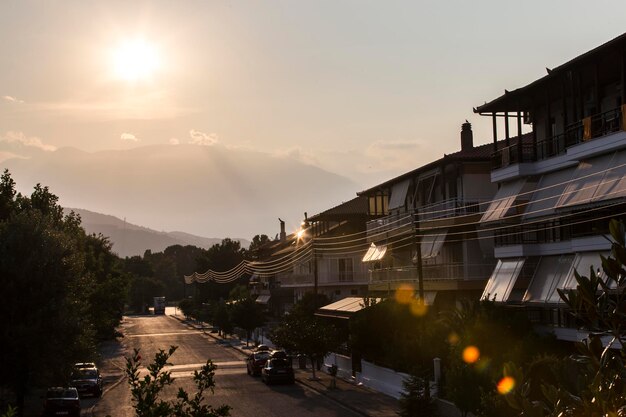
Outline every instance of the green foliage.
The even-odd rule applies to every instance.
[[[282,321],[277,327],[273,329],[269,337],[274,344],[294,354],[301,354],[307,356],[313,364],[316,359],[325,357],[330,352],[338,348],[343,343],[343,338],[339,329],[331,323],[313,315],[316,305],[320,306],[325,304],[323,297],[307,294]],[[312,367],[314,376],[316,367]]]
[[[400,410],[399,415],[402,417],[433,417],[437,416],[436,404],[430,394],[429,373],[425,372],[421,376],[413,375],[403,381],[404,392],[402,392],[399,401]]]
[[[231,313],[232,323],[237,327],[244,329],[246,332],[246,345],[248,345],[251,333],[257,328],[261,326],[265,323],[264,310],[262,306],[257,303],[252,298],[248,297],[248,298],[241,299],[232,306]]]
[[[230,290],[228,297],[228,300],[235,301],[237,301],[247,299],[251,296],[249,288],[246,285],[238,284]]]
[[[0,415],[0,417],[16,417],[17,415],[17,409],[14,407],[9,405],[5,411]]]
[[[219,300],[215,305],[213,312],[213,322],[212,324],[218,328],[218,334],[232,334],[233,330],[233,324],[230,313],[229,309],[225,302]]]
[[[149,307],[153,305],[155,296],[161,296],[164,291],[164,286],[162,282],[154,278],[144,277],[136,277],[131,281],[129,299],[131,309],[138,313],[146,313]]]
[[[571,311],[572,315],[590,332],[585,341],[576,344],[578,353],[563,359],[556,360],[548,370],[538,376],[531,371],[525,373],[520,365],[509,364],[509,371],[517,376],[518,388],[506,398],[511,406],[518,410],[520,415],[536,417],[553,416],[603,416],[616,417],[626,415],[626,349],[623,340],[626,329],[626,263],[625,228],[623,223],[613,220],[610,224],[610,230],[613,240],[611,257],[599,259],[607,279],[603,279],[591,269],[588,277],[576,272],[577,287],[573,290],[558,292]]]
[[[445,344],[446,336],[445,329],[436,319],[435,315],[430,313],[425,316],[415,316],[407,305],[398,303],[394,300],[386,300],[380,303],[376,303],[358,313],[350,319],[351,347],[359,352],[367,360],[403,372],[410,372],[414,369],[431,368],[433,357],[442,357],[447,348]]]
[[[22,409],[24,396],[30,387],[63,380],[68,372],[68,364],[94,356],[96,338],[111,336],[119,321],[121,308],[125,299],[123,280],[107,240],[101,237],[87,236],[80,225],[80,217],[72,213],[64,216],[62,207],[58,205],[58,198],[45,187],[37,184],[29,197],[18,194],[9,173],[5,171],[0,181],[0,286],[4,300],[0,305],[0,379],[16,393],[18,408]]]
[[[229,416],[231,407],[227,405],[222,405],[216,408],[210,405],[204,404],[204,394],[207,390],[213,393],[215,385],[214,376],[217,366],[210,360],[198,371],[194,371],[194,381],[198,391],[192,396],[180,387],[175,400],[168,401],[160,398],[162,390],[174,382],[170,371],[164,370],[165,366],[172,366],[169,360],[178,347],[173,346],[166,352],[162,349],[156,354],[153,362],[147,366],[148,374],[142,377],[140,373],[141,359],[139,350],[135,348],[133,357],[127,358],[126,373],[131,390],[133,404],[137,417],[208,417]]]

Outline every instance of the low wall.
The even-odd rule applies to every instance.
[[[403,390],[403,381],[410,376],[408,374],[396,372],[390,369],[378,366],[365,361],[361,361],[361,372],[356,372],[356,382],[374,390],[385,394],[397,399],[399,399]],[[328,367],[334,364],[338,367],[337,376],[348,380],[352,378],[352,361],[350,357],[332,353],[325,357],[323,370],[328,373]]]

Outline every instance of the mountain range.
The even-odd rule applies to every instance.
[[[189,144],[140,146],[132,149],[89,152],[67,147],[51,151],[15,143],[8,150],[0,141],[0,151],[5,151],[1,166],[8,169],[15,180],[19,191],[29,195],[36,183],[48,186],[63,207],[77,207],[99,213],[104,213],[156,230],[176,230],[199,236],[244,237],[250,239],[257,234],[266,234],[273,238],[280,230],[278,218],[285,220],[288,232],[298,229],[306,211],[310,216],[353,198],[358,188],[351,180],[290,157],[279,157],[263,152],[229,148],[223,145],[203,146]]]
[[[131,224],[114,216],[97,213],[82,209],[72,208],[64,208],[66,213],[72,211],[80,215],[83,227],[88,234],[101,234],[108,237],[112,245],[112,250],[121,257],[142,256],[147,249],[153,252],[161,252],[170,245],[191,245],[207,249],[215,244],[219,244],[222,239],[218,238],[206,238],[182,232],[161,232],[144,227]],[[243,248],[249,247],[250,242],[245,239],[232,239],[238,240]]]

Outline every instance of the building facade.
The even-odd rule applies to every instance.
[[[477,113],[492,118],[495,151],[492,160],[491,181],[498,186],[498,193],[480,220],[481,230],[495,234],[494,256],[498,261],[481,296],[505,304],[523,308],[537,324],[551,330],[562,340],[579,340],[583,335],[570,315],[556,290],[576,288],[575,270],[582,274],[602,274],[600,254],[607,255],[611,245],[608,235],[609,219],[624,217],[626,190],[626,82],[626,34],[549,71],[546,76],[528,85],[505,94],[475,109]],[[518,130],[515,136],[510,135],[511,130]]]

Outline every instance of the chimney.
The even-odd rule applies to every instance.
[[[281,242],[282,242],[286,241],[285,222],[281,219],[279,217],[280,227],[280,238]]]
[[[461,151],[469,150],[473,148],[473,133],[471,128],[471,124],[467,120],[462,124],[461,137]]]

